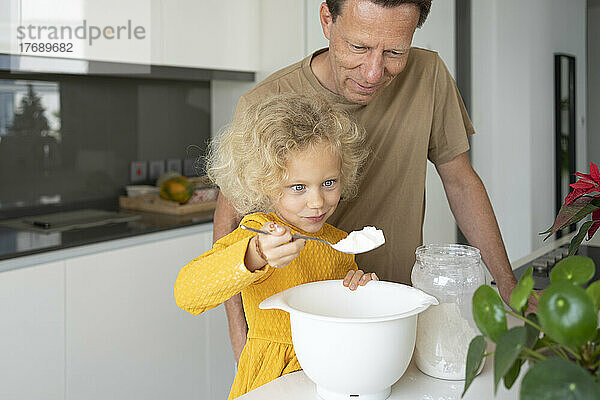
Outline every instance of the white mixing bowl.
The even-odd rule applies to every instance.
[[[267,298],[258,306],[262,309],[279,309],[289,312],[293,344],[299,362],[307,376],[316,384],[318,394],[325,400],[384,400],[390,395],[392,385],[402,376],[409,364],[414,350],[416,335],[417,314],[438,303],[435,298],[411,286],[381,281],[371,281],[352,292],[342,285],[342,280],[330,280],[299,285]]]

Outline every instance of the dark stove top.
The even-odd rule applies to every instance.
[[[531,262],[524,265],[514,270],[514,274],[518,280],[530,266],[533,266],[534,289],[538,289],[538,290],[546,288],[550,283],[549,273],[556,263],[568,255],[568,244],[548,252],[537,258]],[[596,271],[594,276],[590,283],[600,279],[600,247],[581,245],[576,255],[580,255],[590,257],[596,265]]]

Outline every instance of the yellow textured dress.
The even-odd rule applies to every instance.
[[[309,240],[296,259],[284,268],[273,268],[268,265],[259,271],[251,272],[244,266],[244,257],[250,240],[254,233],[239,228],[216,242],[212,249],[190,262],[180,271],[175,286],[175,298],[178,306],[195,315],[215,307],[241,291],[248,327],[248,339],[239,360],[237,373],[228,399],[238,397],[285,374],[301,369],[292,346],[289,313],[279,310],[261,310],[257,307],[261,301],[276,293],[304,283],[332,279],[342,279],[348,271],[357,269],[354,256],[338,252],[323,243]],[[293,232],[306,233],[282,221],[273,213],[257,213],[244,217],[241,223],[257,229],[270,220],[291,228]],[[309,234],[335,243],[346,237],[347,233],[325,223],[319,232]]]

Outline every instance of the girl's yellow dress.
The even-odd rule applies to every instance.
[[[285,374],[301,369],[293,349],[288,313],[280,310],[261,310],[257,307],[261,301],[276,293],[304,283],[332,279],[342,279],[348,271],[358,269],[353,255],[337,252],[325,244],[309,240],[296,259],[284,268],[274,268],[268,265],[259,271],[251,272],[244,266],[244,259],[250,238],[256,234],[239,228],[216,242],[212,249],[190,262],[180,271],[175,286],[175,298],[178,306],[195,315],[215,307],[241,291],[248,327],[248,338],[239,360],[237,373],[230,392],[229,399],[238,397]],[[257,229],[270,220],[291,228],[292,232],[308,234],[282,221],[273,213],[258,213],[245,216],[241,223]],[[320,231],[311,235],[334,243],[346,237],[347,233],[325,223]]]

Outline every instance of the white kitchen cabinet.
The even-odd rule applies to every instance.
[[[260,0],[260,21],[269,21],[261,24],[259,37],[255,45],[255,51],[260,51],[257,65],[254,69],[256,73],[256,82],[211,80],[211,131],[213,136],[215,135],[231,122],[240,96],[254,87],[259,82],[278,70],[304,58],[306,54],[306,45],[305,41],[306,33],[305,18],[306,2],[297,0]]]
[[[61,261],[0,273],[0,400],[53,400],[64,399],[65,391],[65,334],[64,329],[65,315],[64,311],[65,297],[65,271],[64,262]]]
[[[178,308],[174,301],[173,292],[174,282],[181,267],[189,261],[211,247],[211,231],[203,233],[69,259],[66,263],[66,311],[68,316],[66,326],[66,379],[67,399],[151,399],[180,398],[211,399],[226,398],[234,376],[234,362],[228,339],[225,314],[222,306],[196,317]]]
[[[204,68],[237,70],[244,71],[253,71],[258,68],[260,55],[259,38],[261,26],[260,13],[260,0],[180,0],[174,1],[162,0],[161,16],[163,48],[163,64]]]
[[[21,54],[17,39],[17,27],[22,26],[26,35],[21,42],[39,42],[37,27],[43,26],[42,33],[46,39],[52,27],[69,27],[74,28],[81,27],[77,36],[53,41],[73,44],[72,53],[60,52],[42,53],[29,51],[26,55],[144,64],[166,65],[229,70],[254,71],[259,67],[261,22],[260,15],[260,0],[205,0],[201,1],[187,0],[131,0],[126,2],[111,0],[100,2],[88,0],[0,0],[0,33],[4,33],[0,42],[0,51]],[[100,38],[90,41],[91,35],[100,35]],[[34,27],[33,32],[26,29],[30,24]],[[128,28],[117,32],[120,26]]]
[[[11,53],[11,35],[13,31],[12,26],[14,22],[18,20],[18,9],[16,0],[0,0],[0,53]]]
[[[1,44],[4,51],[6,47],[4,41],[8,40],[10,53],[34,56],[48,56],[61,58],[95,60],[147,64],[160,62],[162,44],[160,40],[161,27],[159,22],[160,0],[132,0],[125,2],[117,0],[109,0],[101,2],[80,0],[2,0],[3,8],[11,12],[7,26],[8,35]],[[30,47],[27,51],[18,44],[25,46],[29,43],[44,44],[65,44],[62,50],[55,49],[49,52],[41,52]]]
[[[260,0],[260,19],[262,23],[260,27],[259,43],[260,57],[256,72],[256,81],[259,82],[274,72],[289,65],[297,62],[305,57],[306,38],[305,13],[306,5],[304,1],[292,0]]]
[[[273,71],[298,60],[324,43],[318,19],[319,0],[202,0],[133,0],[125,2],[114,0],[100,2],[89,0],[0,0],[0,52],[29,55],[130,63],[163,65],[258,72],[260,80]],[[85,20],[86,38],[73,37],[55,41],[74,44],[71,53],[60,52],[42,53],[36,52],[20,53],[17,38],[17,27],[25,27],[26,36],[21,42],[39,42],[37,27],[44,26],[42,33],[46,38],[51,27],[70,27],[74,29],[82,26]],[[90,45],[90,27],[105,28],[127,26],[130,20],[133,28],[140,27],[144,29],[144,40],[129,37],[129,31],[123,31],[120,39],[111,31],[112,39],[99,38]],[[32,36],[26,28],[30,25],[34,27]],[[80,29],[78,36],[84,31]]]

